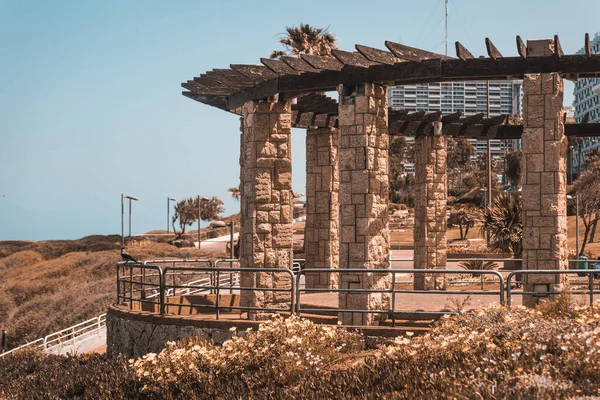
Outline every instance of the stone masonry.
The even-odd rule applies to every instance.
[[[340,288],[372,289],[390,289],[390,279],[388,274],[366,272],[370,269],[389,269],[388,194],[389,190],[388,173],[388,148],[389,142],[387,93],[384,85],[367,83],[355,86],[339,86],[339,119],[340,142],[339,147],[340,187],[339,191],[341,223],[340,268],[364,269],[365,273],[347,274],[340,274]],[[339,292],[339,307],[345,309],[368,310],[384,310],[389,308],[389,295],[382,293],[350,293]],[[376,325],[379,320],[387,318],[386,314],[341,312],[339,318],[343,324],[364,325]]]
[[[415,178],[414,261],[414,269],[445,269],[447,260],[447,236],[446,232],[447,186],[447,140],[441,133],[441,122],[436,122],[427,134],[416,137],[414,142]],[[415,290],[437,290],[445,288],[445,276],[440,274],[415,274],[414,285]]]
[[[338,130],[334,128],[308,128],[306,139],[306,192],[307,206],[305,236],[306,268],[338,269],[339,264],[339,201],[338,197],[339,185],[338,150]],[[339,275],[335,273],[306,273],[306,288],[337,288]]]
[[[252,101],[244,104],[242,111],[240,177],[241,206],[240,257],[241,268],[291,268],[293,255],[292,229],[293,215],[291,148],[291,106],[289,102],[266,101],[256,102]],[[242,291],[241,298],[242,306],[274,308],[291,300],[288,292],[258,291]],[[275,288],[289,288],[291,284],[289,275],[282,273],[249,273],[241,273],[242,287]],[[255,318],[257,313],[250,313],[250,318]]]
[[[522,191],[523,223],[523,268],[530,270],[550,270],[567,269],[566,180],[566,159],[567,139],[564,134],[563,111],[563,80],[559,73],[525,75],[523,83],[524,95],[523,103],[524,127],[522,139],[523,158]],[[525,291],[554,291],[560,289],[562,278],[555,274],[525,275]],[[528,42],[528,56],[541,56],[553,53],[553,40],[537,40]],[[535,306],[541,298],[532,296],[524,296],[523,305]]]

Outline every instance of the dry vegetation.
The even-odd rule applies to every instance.
[[[120,260],[120,236],[92,236],[73,241],[22,242],[13,241],[0,242],[0,326],[8,332],[9,347],[14,347],[106,312],[107,308],[115,299],[116,288],[115,273],[115,263]],[[127,249],[137,259],[162,258],[199,258],[204,254],[195,249],[178,249],[168,244],[143,241]]]
[[[0,397],[49,398],[222,398],[226,399],[249,398],[444,398],[531,399],[580,398],[599,395],[600,385],[600,314],[590,308],[573,306],[567,296],[534,310],[517,307],[512,309],[497,307],[444,319],[429,334],[419,337],[406,336],[374,350],[364,350],[359,337],[338,327],[319,326],[305,320],[277,319],[264,323],[258,332],[247,332],[244,339],[235,337],[220,347],[198,340],[171,344],[159,354],[149,354],[138,360],[108,360],[100,355],[66,358],[29,353],[18,354],[0,363]]]

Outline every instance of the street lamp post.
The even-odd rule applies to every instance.
[[[170,231],[170,201],[176,201],[176,199],[175,198],[167,197],[167,235],[169,235]]]
[[[132,200],[137,201],[139,201],[139,198],[130,195],[124,196],[126,195],[121,194],[121,225],[122,247],[126,246],[125,245],[124,234],[124,199],[128,199],[129,201],[129,239],[131,239],[131,202]]]
[[[202,248],[201,247],[201,218],[202,202],[204,201],[208,201],[210,200],[206,197],[202,197],[198,194],[198,249]]]

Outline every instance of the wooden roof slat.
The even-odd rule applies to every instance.
[[[255,82],[248,80],[248,77],[238,72],[231,69],[215,69],[207,73],[207,75],[221,79],[222,79],[230,85],[234,85],[240,87],[250,87],[254,86]]]
[[[590,115],[590,112],[588,112],[582,117],[581,124],[588,124]]]
[[[321,71],[315,68],[308,63],[304,60],[300,58],[296,57],[291,57],[285,56],[280,59],[287,64],[292,68],[297,71],[302,72],[313,72],[317,73]]]
[[[392,65],[398,62],[404,61],[396,57],[390,52],[375,48],[358,44],[355,45],[356,50],[362,54],[366,58],[374,62]]]
[[[507,119],[507,115],[499,115],[501,116],[497,116],[489,118],[483,119],[480,123],[487,126],[492,125],[498,125],[503,124],[505,123]]]
[[[233,64],[229,66],[233,70],[255,81],[262,81],[266,79],[270,79],[275,78],[279,75],[268,68],[262,65],[253,65],[237,64]]]
[[[516,38],[516,42],[518,54],[520,55],[520,57],[524,59],[527,58],[527,52],[526,47],[523,41],[520,36],[517,35]]]
[[[460,111],[454,112],[456,113],[446,115],[442,117],[442,122],[443,124],[447,124],[457,122],[460,118],[462,114],[462,112]]]
[[[592,53],[591,50],[591,46],[590,42],[589,33],[586,33],[585,35],[584,44],[584,48],[585,54],[587,57],[591,57]]]
[[[328,56],[320,56],[314,55],[302,54],[301,58],[313,67],[317,69],[324,70],[331,70],[338,71],[343,68],[344,64],[334,57]]]
[[[558,57],[562,57],[564,54],[558,35],[554,35],[554,51],[556,56]]]
[[[385,41],[385,46],[398,58],[403,60],[420,62],[419,61],[435,59],[450,59],[451,57],[431,52],[408,46],[390,41]]]
[[[418,121],[422,119],[425,115],[426,111],[420,110],[422,111],[419,111],[407,114],[400,118],[398,119],[400,120],[409,121],[407,122],[414,121]]]
[[[209,87],[204,86],[192,80],[180,84],[182,87],[200,95],[209,95],[226,96],[231,93],[231,88]]]
[[[292,68],[286,63],[280,60],[267,58],[261,58],[260,60],[262,64],[274,72],[281,75],[291,74],[292,75],[298,75],[299,72]]]
[[[464,61],[469,59],[473,59],[474,57],[460,42],[456,41],[455,43],[456,53],[458,58]]]
[[[346,66],[358,67],[363,68],[368,68],[374,65],[378,65],[379,63],[370,60],[364,57],[365,56],[358,52],[350,52],[337,49],[333,49],[332,54],[336,59]]]
[[[484,114],[483,113],[479,113],[474,115],[458,120],[460,121],[458,122],[464,125],[470,125],[479,123],[483,120],[484,116]]]
[[[495,60],[503,57],[496,47],[489,38],[486,37],[485,40],[487,52],[489,57]]]

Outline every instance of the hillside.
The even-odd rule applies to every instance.
[[[72,241],[64,240],[38,242],[26,241],[0,241],[0,293],[0,329],[6,329],[10,348],[96,316],[104,312],[115,299],[116,290],[115,263],[120,260],[120,236],[116,235],[105,236],[95,235]],[[194,249],[180,249],[168,244],[144,240],[132,243],[128,248],[128,252],[138,259],[163,258],[200,258],[208,256],[205,252]]]

